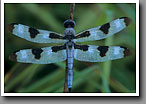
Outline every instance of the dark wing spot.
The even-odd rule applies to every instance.
[[[119,19],[124,19],[124,21],[127,27],[131,22],[131,19],[127,17],[122,17]]]
[[[54,33],[50,33],[49,36],[49,38],[54,39],[64,39],[64,37]]]
[[[86,31],[82,33],[76,36],[75,35],[75,39],[86,37],[89,37],[91,35],[89,31]]]
[[[19,52],[17,51],[13,52],[9,57],[9,59],[13,61],[17,61],[17,57],[16,52]]]
[[[124,57],[131,55],[130,54],[130,50],[128,48],[121,46],[119,47],[124,49],[123,54],[124,52]]]
[[[62,45],[64,46],[54,46],[50,49],[52,49],[52,52],[57,52],[61,50],[66,49],[66,45]]]
[[[110,26],[110,23],[107,23],[103,25],[98,29],[101,30],[103,33],[108,34]]]
[[[35,38],[38,33],[39,35],[39,31],[38,30],[31,27],[29,28],[30,36],[31,38]]]
[[[32,53],[35,57],[35,59],[40,59],[41,55],[41,53],[44,51],[40,48],[36,49],[32,49]]]
[[[100,52],[100,56],[102,57],[106,56],[106,54],[108,50],[109,47],[107,46],[100,46],[97,48]]]
[[[88,51],[88,47],[90,46],[86,45],[80,45],[74,44],[74,48],[77,49],[79,49],[83,51]]]
[[[12,31],[13,33],[14,25],[19,25],[16,23],[12,23],[8,25],[8,29],[11,33]]]

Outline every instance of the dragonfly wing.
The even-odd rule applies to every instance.
[[[106,61],[111,60],[119,59],[129,55],[129,50],[127,48],[120,46],[102,46],[86,45],[75,45],[74,48],[74,58],[77,60],[81,61],[94,62],[102,62]]]
[[[30,27],[25,25],[14,23],[13,23],[9,25],[9,28],[10,32],[13,32],[11,33],[17,36],[32,42],[41,43],[63,43],[67,40],[64,40],[64,37],[60,34],[53,32],[45,30],[41,30]]]
[[[25,63],[43,64],[46,64],[58,62],[66,60],[66,52],[65,48],[66,49],[65,45],[61,46],[57,46],[49,47],[34,49],[28,49],[20,50],[11,54],[9,58],[14,61]]]
[[[118,32],[119,32],[128,26],[131,20],[127,17],[123,17],[116,19],[108,23],[104,24],[104,25],[89,29],[80,33],[75,36],[75,41],[78,42],[88,41],[99,40],[106,38]]]

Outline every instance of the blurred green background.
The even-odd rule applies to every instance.
[[[120,46],[124,46],[129,48],[131,52],[131,56],[121,59],[99,63],[94,63],[82,62],[74,60],[74,66],[73,70],[74,72],[73,87],[72,91],[82,93],[86,92],[99,93],[136,93],[136,4],[121,4],[123,3],[114,4],[110,4],[76,4],[75,6],[74,19],[76,23],[75,29],[76,33],[80,32],[84,30],[98,26],[117,18],[122,17],[129,17],[132,19],[132,23],[128,27],[122,31],[106,39],[100,40],[101,41],[84,42],[81,44],[99,45]],[[32,43],[20,38],[13,35],[5,28],[5,70],[4,68],[5,76],[5,89],[4,89],[6,93],[21,93],[25,92],[26,93],[39,92],[43,93],[54,92],[63,92],[64,87],[65,75],[65,62],[61,62],[52,64],[44,65],[26,64],[13,62],[8,59],[9,55],[13,52],[17,50],[29,48],[39,48],[47,46],[56,45],[58,44],[44,44]],[[70,4],[29,4],[5,4],[5,27],[11,23],[19,23],[34,27],[40,29],[53,31],[64,34],[63,22],[69,18],[70,12]]]

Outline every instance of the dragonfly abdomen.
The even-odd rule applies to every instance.
[[[68,88],[72,88],[73,76],[73,48],[67,48],[67,58],[68,72]]]

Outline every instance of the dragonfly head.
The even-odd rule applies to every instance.
[[[75,21],[74,21],[70,19],[69,19],[65,21],[64,22],[64,27],[67,28],[74,28],[75,26]]]

